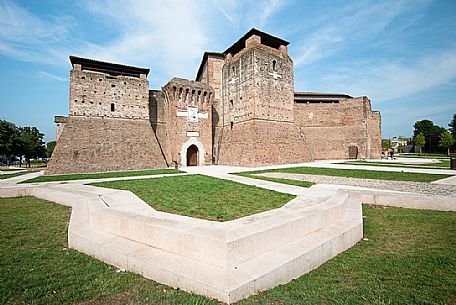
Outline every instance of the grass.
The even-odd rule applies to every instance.
[[[442,159],[446,159],[450,158],[445,154],[439,153],[425,153],[421,154],[417,153],[399,153],[401,154],[396,154],[394,155],[403,158],[425,158]]]
[[[114,172],[97,173],[85,174],[70,174],[62,175],[42,176],[31,179],[21,182],[22,183],[30,183],[45,182],[62,181],[75,180],[90,179],[111,178],[118,177],[122,177],[139,176],[150,175],[169,174],[184,173],[178,170],[172,169],[157,169],[155,170],[144,170],[136,171]]]
[[[249,171],[251,172],[246,172],[234,173],[234,175],[237,175],[255,179],[263,180],[268,181],[285,184],[289,185],[293,185],[307,188],[315,184],[307,181],[276,178],[260,176],[257,176],[254,174],[264,172],[262,171]]]
[[[23,172],[7,174],[0,174],[0,180],[5,179],[16,177],[22,175],[29,173],[28,171],[23,171]]]
[[[148,179],[95,183],[91,185],[131,191],[155,209],[166,212],[209,220],[226,221],[281,207],[296,196],[263,189],[253,186],[245,185],[231,181],[200,175],[187,175],[183,176],[165,177],[157,179]]]
[[[117,273],[115,268],[84,254],[67,248],[67,226],[70,214],[69,208],[31,197],[24,197],[11,199],[0,199],[0,242],[1,246],[0,255],[0,304],[75,304],[85,302],[91,304],[218,304],[199,296],[195,296],[146,279],[132,273]]]
[[[363,241],[311,272],[289,283],[261,293],[239,302],[238,305],[271,304],[456,304],[456,213],[394,208],[383,208],[364,206],[364,233],[369,241]],[[116,269],[84,254],[67,248],[67,225],[69,217],[69,208],[30,197],[10,199],[0,199],[0,221],[2,225],[0,233],[0,303],[5,304],[103,304],[181,304],[186,305],[221,304],[213,300],[183,292],[127,272],[117,274]]]
[[[256,174],[261,173],[279,172],[283,173],[304,174],[348,177],[364,179],[376,179],[385,180],[406,181],[429,182],[449,177],[451,175],[435,174],[412,173],[404,172],[392,172],[368,170],[348,169],[319,168],[312,167],[296,167],[292,168],[272,169],[259,171],[245,172],[244,173]]]
[[[369,162],[360,160],[356,161],[347,161],[341,164],[363,165],[372,166],[400,167],[409,168],[427,168],[446,169],[450,169],[450,160],[448,159],[439,159],[439,163],[429,163],[415,164],[397,163],[393,163],[373,162]]]

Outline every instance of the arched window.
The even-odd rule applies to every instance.
[[[275,64],[277,64],[276,60],[273,60],[272,63],[272,67],[273,71],[276,71],[277,67],[277,65]]]

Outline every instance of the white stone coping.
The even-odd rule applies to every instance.
[[[321,196],[299,196],[280,208],[225,222],[216,222],[156,211],[129,191],[115,190],[76,184],[49,184],[39,186],[27,185],[0,189],[0,197],[8,197],[30,195],[73,207],[69,230],[69,246],[124,269],[140,273],[148,277],[169,285],[211,297],[230,303],[262,290],[287,282],[315,268],[338,253],[347,249],[362,238],[362,220],[360,196],[341,191],[328,196],[328,190],[323,190]]]

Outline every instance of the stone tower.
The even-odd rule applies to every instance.
[[[45,174],[84,172],[111,171],[166,167],[166,163],[150,123],[149,94],[147,76],[149,69],[127,66],[71,56],[70,60],[73,68],[70,72],[70,89],[69,116],[65,123]]]
[[[218,118],[214,132],[214,149],[215,163],[253,166],[267,164],[295,163],[309,161],[311,158],[306,144],[294,122],[294,94],[293,63],[288,54],[287,48],[288,42],[260,31],[252,29],[239,40],[224,52],[225,60],[220,72],[222,81],[221,94],[221,101],[214,104],[214,111]]]

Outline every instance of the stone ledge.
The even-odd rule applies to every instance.
[[[328,191],[322,191],[323,196],[299,196],[281,208],[222,223],[166,213],[154,210],[130,192],[79,185],[54,185],[22,187],[18,186],[0,190],[0,196],[19,196],[30,195],[73,207],[69,228],[69,246],[120,268],[135,272],[162,283],[230,303],[287,282],[315,268],[353,245],[362,238],[362,223],[361,198],[359,194],[349,194],[343,191],[333,192],[334,196],[328,199]]]

